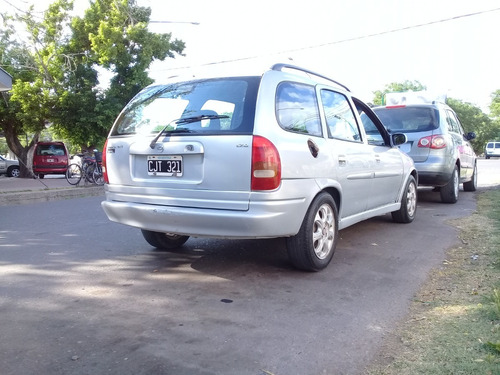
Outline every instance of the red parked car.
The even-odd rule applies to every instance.
[[[39,142],[35,145],[35,149],[33,159],[33,173],[42,179],[47,174],[65,174],[67,168],[69,163],[68,150],[63,142]]]

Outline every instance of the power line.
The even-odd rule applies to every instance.
[[[334,45],[380,36],[418,28],[430,26],[436,24],[443,23],[465,18],[493,12],[500,11],[500,7],[487,10],[470,13],[433,21],[384,31],[340,40],[316,45],[281,51],[270,55],[276,55],[303,51],[311,49],[321,48]],[[258,56],[250,56],[244,57],[201,64],[197,66],[206,66],[222,64],[249,60],[261,57],[257,55]],[[184,66],[186,67],[181,67],[157,70],[159,71],[188,69],[193,67],[191,66]]]

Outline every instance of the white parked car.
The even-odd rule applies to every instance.
[[[182,246],[190,236],[240,239],[286,237],[290,261],[299,269],[315,271],[325,268],[332,258],[338,238],[338,230],[374,216],[391,213],[395,221],[408,223],[414,220],[417,204],[417,173],[412,160],[395,146],[407,142],[404,134],[389,134],[369,107],[351,94],[345,86],[308,70],[284,64],[277,64],[262,74],[195,78],[152,85],[141,92],[125,107],[112,128],[104,149],[106,199],[101,206],[112,221],[140,228],[146,240],[154,247],[168,249]]]
[[[500,157],[500,141],[491,141],[489,142],[488,142],[485,148],[485,157],[486,159],[490,159],[492,157]]]

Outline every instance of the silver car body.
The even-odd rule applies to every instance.
[[[474,136],[465,134],[458,118],[452,109],[445,104],[436,102],[431,104],[416,104],[400,105],[374,108],[374,111],[379,117],[390,132],[403,132],[407,137],[408,142],[399,148],[412,157],[419,174],[419,184],[426,186],[442,186],[448,184],[452,176],[455,166],[459,166],[459,183],[470,182],[475,171],[476,156],[469,142]],[[436,145],[432,146],[434,141]]]
[[[227,91],[212,89],[213,98],[205,98],[195,105],[205,113],[228,114],[229,118],[209,119],[198,122],[194,127],[202,128],[202,132],[172,133],[160,136],[157,142],[152,142],[159,129],[171,121],[185,116],[190,103],[173,102],[177,95],[169,94],[171,103],[158,104],[154,111],[161,111],[161,122],[145,133],[117,131],[127,120],[136,123],[159,120],[157,115],[148,118],[145,107],[140,114],[128,115],[138,108],[141,94],[126,107],[115,123],[105,146],[105,169],[109,181],[106,185],[106,200],[101,204],[110,220],[146,230],[189,236],[228,238],[261,238],[284,237],[296,235],[313,200],[320,192],[329,192],[338,202],[339,230],[367,218],[399,210],[406,184],[411,175],[417,177],[413,161],[396,147],[369,141],[360,113],[353,109],[363,104],[342,87],[302,74],[295,74],[279,67],[274,67],[259,76],[231,77],[235,91],[233,95],[244,101],[244,109],[222,103]],[[278,149],[281,168],[281,179],[278,187],[270,190],[251,189],[253,141],[263,136]],[[322,94],[327,91],[345,99],[343,110],[351,112],[360,133],[359,139],[348,140],[329,137],[328,120],[334,118],[324,110]],[[285,129],[283,123],[287,121],[288,110],[301,114],[301,98],[289,98],[289,103],[277,104],[280,89],[292,85],[311,91],[319,113],[318,122],[313,124],[307,118],[300,121],[303,126],[318,127],[314,130],[293,128]],[[182,161],[182,172],[154,172],[160,159],[176,166],[175,158]],[[250,115],[248,129],[241,132],[234,131],[226,122],[234,123],[239,117]],[[194,79],[183,87],[184,92],[194,90],[202,81],[209,85],[215,81]],[[145,91],[163,90],[176,81],[165,85],[154,85]],[[212,126],[212,121],[216,122],[216,132],[204,131]],[[237,91],[237,87],[246,85],[248,90]]]
[[[19,162],[15,160],[6,159],[0,156],[0,174],[5,174],[9,176],[10,177],[18,177],[20,169]]]

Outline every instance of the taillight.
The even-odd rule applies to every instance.
[[[252,153],[251,187],[252,190],[273,190],[279,187],[281,180],[281,163],[279,154],[275,146],[266,138],[259,136],[253,136]]]
[[[418,147],[436,149],[441,149],[446,147],[446,142],[444,137],[440,135],[432,135],[434,136],[429,136],[421,138],[418,143]]]
[[[107,184],[109,184],[109,180],[108,178],[106,164],[107,148],[107,144],[108,140],[106,140],[103,148],[102,157],[102,169],[104,182]]]

